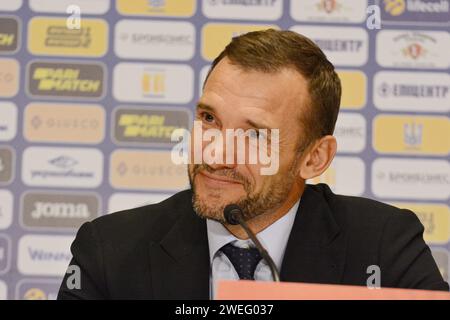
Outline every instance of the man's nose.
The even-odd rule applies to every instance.
[[[238,163],[238,159],[237,154],[238,152],[237,147],[237,138],[235,137],[227,136],[225,128],[222,132],[222,143],[220,143],[215,141],[214,152],[216,153],[214,158],[221,160],[217,163],[216,161],[209,166],[215,170],[226,168],[230,168],[232,169],[236,167]]]
[[[224,169],[228,168],[229,169],[233,169],[236,167],[237,163],[236,153],[228,147],[228,151],[225,141],[222,145],[223,146],[217,145],[214,151],[215,152],[217,153],[215,159],[219,159],[221,161],[217,162],[215,161],[214,163],[210,164],[210,167],[215,170]]]

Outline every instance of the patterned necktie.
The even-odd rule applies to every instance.
[[[233,265],[238,274],[240,279],[249,280],[254,280],[254,274],[256,267],[262,258],[259,252],[256,248],[241,248],[234,246],[230,243],[219,249],[226,255]]]

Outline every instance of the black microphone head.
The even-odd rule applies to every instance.
[[[228,224],[235,225],[241,224],[240,223],[241,218],[242,220],[242,210],[238,205],[234,204],[228,204],[224,209],[224,216],[225,220]]]

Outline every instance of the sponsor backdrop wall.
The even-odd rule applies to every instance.
[[[170,162],[170,134],[176,128],[189,128],[204,77],[212,60],[234,35],[269,27],[294,30],[313,38],[338,68],[343,86],[342,110],[336,130],[339,146],[338,155],[328,172],[311,183],[326,182],[338,193],[370,197],[414,210],[425,226],[424,235],[445,278],[449,278],[450,196],[450,21],[449,0],[404,0],[372,2],[361,0],[242,0],[238,1],[210,0],[199,1],[189,0],[1,0],[0,5],[0,299],[54,299],[71,255],[69,248],[77,229],[83,222],[114,211],[158,201],[189,186],[185,169]],[[366,25],[366,7],[371,4],[379,4],[383,23],[380,30],[369,30]],[[81,8],[82,24],[79,30],[68,30],[66,8],[74,3]]]

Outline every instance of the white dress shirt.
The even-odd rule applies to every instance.
[[[231,243],[235,246],[243,248],[254,247],[253,243],[250,239],[246,240],[240,240],[233,235],[220,223],[216,221],[207,219],[207,230],[210,258],[210,297],[214,299],[215,293],[215,282],[219,280],[239,280],[239,277],[228,257],[223,252],[219,251],[224,245]],[[259,240],[272,258],[279,271],[280,270],[289,236],[296,216],[300,200],[298,200],[284,216],[257,234]],[[254,275],[254,279],[260,281],[272,281],[271,269],[263,258],[257,266]]]

